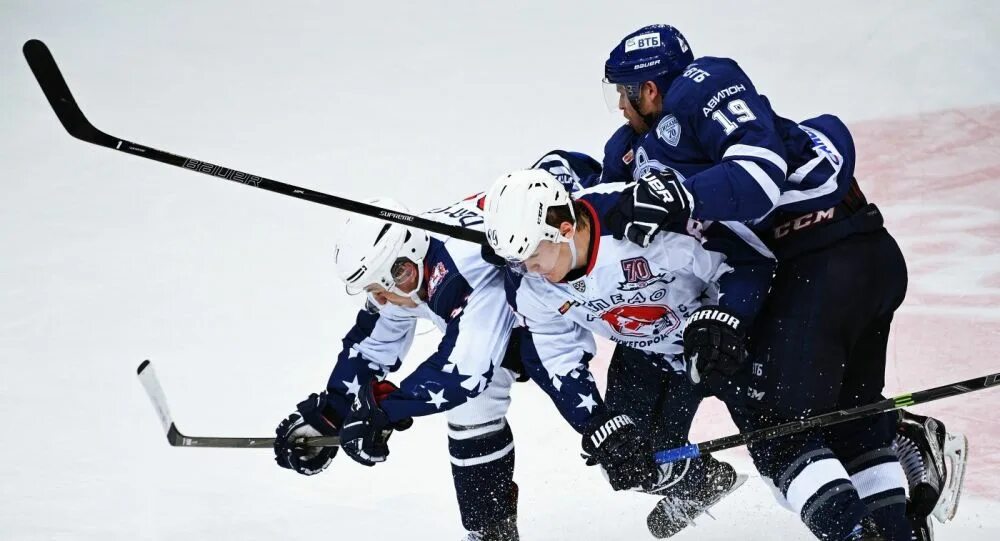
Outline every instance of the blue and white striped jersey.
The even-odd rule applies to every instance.
[[[836,116],[824,115],[798,123],[778,116],[736,62],[727,58],[703,57],[695,60],[670,86],[664,96],[664,110],[647,133],[638,136],[627,124],[615,132],[605,146],[603,182],[637,179],[646,171],[673,169],[694,197],[693,217],[702,220],[730,220],[762,223],[777,210],[798,213],[829,209],[842,200],[852,181],[855,159],[853,139],[845,125]]]
[[[360,386],[374,377],[381,379],[399,368],[411,345],[418,318],[430,320],[444,333],[437,350],[399,384],[400,390],[390,394],[380,405],[392,421],[435,413],[455,407],[484,391],[503,358],[515,319],[506,302],[502,277],[499,269],[483,260],[478,245],[455,239],[433,237],[424,262],[427,293],[427,302],[411,309],[392,305],[378,306],[370,297],[365,309],[358,313],[355,324],[343,340],[343,349],[327,384],[332,404],[342,415]],[[427,212],[421,215],[441,222],[481,230],[483,221],[477,198]]]

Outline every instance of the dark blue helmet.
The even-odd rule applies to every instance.
[[[695,60],[691,49],[683,35],[674,27],[667,25],[650,25],[630,33],[612,50],[605,65],[605,83],[624,86],[629,95],[645,81],[652,81],[657,84],[661,92],[665,92],[670,82]]]

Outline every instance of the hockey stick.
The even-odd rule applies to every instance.
[[[32,39],[23,45],[23,53],[33,73],[56,115],[66,130],[74,137],[89,143],[242,184],[387,221],[414,227],[482,245],[487,243],[483,232],[463,228],[380,207],[290,185],[260,176],[162,151],[112,136],[99,130],[89,122],[75,101],[67,84],[47,46],[41,41]]]
[[[149,360],[144,360],[137,369],[138,376],[150,399],[166,433],[169,444],[175,447],[239,448],[271,448],[275,442],[275,438],[254,438],[200,437],[188,436],[179,431],[169,411],[165,396]],[[296,443],[303,446],[319,446],[326,447],[339,446],[340,441],[339,437],[300,438]]]
[[[699,443],[656,452],[653,459],[660,465],[680,460],[694,458],[712,452],[746,445],[768,439],[785,436],[811,429],[834,425],[872,415],[984,389],[1000,384],[1000,372],[989,375],[929,389],[906,394],[845,410],[836,411],[796,421]]]

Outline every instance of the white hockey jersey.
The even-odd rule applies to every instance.
[[[515,318],[506,302],[502,276],[499,269],[483,260],[480,246],[461,240],[434,236],[424,260],[427,301],[413,309],[392,305],[379,306],[370,297],[365,309],[359,312],[355,325],[344,338],[344,347],[327,385],[328,391],[341,397],[357,392],[358,385],[374,377],[380,378],[399,368],[412,343],[418,319],[428,319],[444,334],[437,350],[399,384],[400,389],[381,402],[380,406],[392,420],[437,413],[457,406],[484,391],[503,359]],[[484,221],[476,198],[421,214],[437,221],[480,230]],[[331,402],[337,410],[348,407],[348,400],[332,397]]]
[[[648,247],[643,248],[627,240],[614,239],[602,226],[603,217],[626,185],[622,183],[601,184],[575,194],[586,209],[591,223],[589,257],[586,268],[572,272],[561,283],[552,283],[537,275],[519,275],[510,270],[506,274],[508,299],[530,336],[522,350],[524,364],[539,363],[547,374],[549,391],[564,394],[564,402],[556,401],[562,413],[574,426],[581,427],[600,404],[586,364],[596,351],[593,333],[632,348],[659,354],[665,370],[684,371],[682,333],[687,315],[703,305],[719,304],[721,284],[726,274],[733,274],[734,268],[727,262],[728,254],[706,248],[711,245],[689,235],[667,232],[657,235]],[[768,270],[773,258],[765,246],[742,224],[717,223],[710,226],[713,232],[718,231],[730,252],[735,247],[741,265],[763,263]],[[761,273],[762,280],[753,279],[752,291],[747,291],[746,280],[732,285],[741,291],[735,296],[762,301],[770,275]]]

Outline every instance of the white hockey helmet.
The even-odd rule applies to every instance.
[[[423,281],[423,262],[431,239],[426,231],[358,214],[350,214],[340,231],[335,246],[335,265],[339,278],[344,281],[348,294],[360,294],[368,285],[376,284],[396,294],[415,297]],[[415,264],[418,270],[417,288],[412,293],[405,293],[398,289],[393,271],[397,261],[402,258],[407,259]],[[409,213],[407,208],[394,200],[382,198],[364,201],[369,204],[400,212]]]
[[[496,180],[486,195],[484,217],[487,240],[496,254],[512,263],[522,262],[533,255],[542,240],[556,243],[571,242],[569,238],[561,235],[559,229],[546,223],[546,215],[549,207],[568,206],[570,215],[576,220],[570,195],[559,181],[547,171],[538,169],[511,172],[502,176]]]

